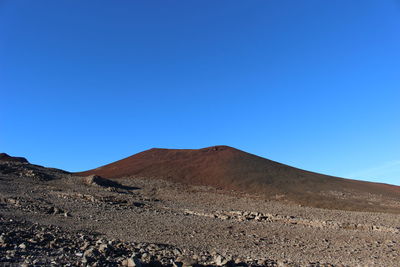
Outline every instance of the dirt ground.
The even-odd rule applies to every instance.
[[[234,192],[227,192],[204,186],[191,186],[154,179],[136,178],[119,179],[114,182],[94,177],[89,178],[79,177],[62,171],[19,162],[0,162],[0,263],[14,264],[23,266],[46,265],[61,266],[188,266],[192,265],[235,266],[400,266],[400,215],[387,213],[358,212],[320,209],[300,206],[278,199],[274,201]],[[399,205],[399,201],[393,200],[393,205]]]

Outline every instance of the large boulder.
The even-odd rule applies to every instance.
[[[90,175],[84,178],[84,183],[91,186],[112,187],[120,187],[120,184],[116,182],[110,180],[97,175]]]

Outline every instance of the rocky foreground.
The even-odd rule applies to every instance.
[[[99,234],[82,231],[72,233],[63,231],[59,226],[46,226],[24,221],[18,221],[1,217],[0,222],[2,233],[0,237],[0,251],[1,263],[17,263],[23,266],[41,265],[68,266],[195,266],[275,266],[296,265],[283,262],[278,262],[268,259],[262,259],[256,260],[231,257],[225,257],[216,253],[204,253],[196,254],[191,251],[183,251],[176,247],[163,244],[127,242],[113,239],[109,240],[102,238]],[[323,266],[316,263],[309,266]]]
[[[0,160],[0,264],[15,266],[197,266],[397,266],[400,259],[400,216],[395,214],[334,211],[297,206],[285,201],[267,201],[250,196],[223,192],[213,188],[197,186],[188,187],[160,180],[150,180],[139,177],[114,181],[95,176],[77,177],[63,171],[34,165],[22,160],[14,161]],[[394,200],[393,205],[400,204]]]

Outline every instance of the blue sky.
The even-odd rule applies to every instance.
[[[25,156],[33,163],[76,171],[93,168],[153,147],[180,148],[198,148],[220,144],[229,145],[277,161],[304,169],[343,177],[400,184],[400,1],[310,1],[52,1],[1,1],[0,7],[0,150],[12,155]]]

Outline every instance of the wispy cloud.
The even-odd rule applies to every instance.
[[[371,178],[375,180],[378,179],[387,178],[385,179],[386,181],[388,177],[389,178],[395,182],[400,184],[400,160],[395,160],[387,162],[386,162],[376,166],[369,168],[353,172],[346,175],[346,177],[350,178],[359,179],[371,179]]]

